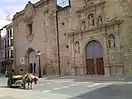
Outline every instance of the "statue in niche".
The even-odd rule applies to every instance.
[[[80,46],[78,41],[76,41],[75,44],[75,52],[78,53],[80,52]]]
[[[88,15],[89,26],[94,26],[95,24],[94,15],[92,13]]]
[[[84,31],[85,29],[85,24],[86,26],[85,21],[82,21],[81,24],[81,31]]]
[[[100,16],[98,16],[97,21],[97,25],[99,25],[103,23],[102,17]]]
[[[113,34],[110,34],[108,37],[109,48],[114,48],[115,46],[115,38]]]

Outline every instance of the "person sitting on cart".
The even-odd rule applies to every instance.
[[[6,70],[5,75],[5,77],[9,77],[9,71]],[[12,69],[10,75],[13,76],[14,74],[14,69]]]
[[[5,77],[8,77],[8,71],[6,69],[5,73]]]

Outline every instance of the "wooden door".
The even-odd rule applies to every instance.
[[[92,59],[87,59],[86,62],[87,70],[87,74],[93,75],[94,73],[94,60]]]
[[[104,75],[104,65],[103,58],[97,58],[96,60],[97,72],[98,75]]]

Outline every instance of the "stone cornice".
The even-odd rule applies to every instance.
[[[89,28],[88,30],[82,31],[75,31],[68,33],[68,36],[71,36],[76,35],[82,33],[86,33],[91,31],[95,31],[99,29],[106,28],[107,26],[107,28],[117,24],[122,24],[123,22],[123,20],[115,20],[112,22],[108,22],[96,27]]]
[[[76,12],[76,13],[80,13],[92,8],[96,8],[94,7],[107,3],[104,1],[100,1],[102,2],[96,3],[90,6],[86,6],[83,8],[77,11]]]
[[[40,6],[43,6],[44,4],[48,4],[54,1],[55,0],[41,0],[34,4],[34,5],[36,8]]]
[[[14,19],[20,17],[18,16],[24,15],[24,10],[23,10],[19,12],[18,12],[13,16],[13,20],[16,20]]]

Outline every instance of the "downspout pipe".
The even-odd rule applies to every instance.
[[[58,71],[59,75],[61,75],[61,71],[60,62],[60,44],[59,40],[60,36],[59,38],[59,32],[58,19],[58,9],[56,12],[56,29],[57,41],[57,49],[58,61]]]

